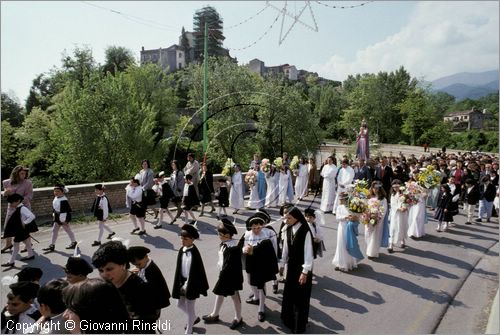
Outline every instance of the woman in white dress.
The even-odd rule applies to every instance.
[[[389,241],[388,252],[393,254],[393,247],[396,243],[401,242],[400,245],[401,248],[405,248],[405,238],[408,228],[408,211],[401,199],[401,193],[400,191],[401,181],[395,179],[392,183],[392,188],[390,202],[391,205],[389,217],[390,219],[389,236],[390,234]]]
[[[237,214],[240,209],[244,207],[244,195],[243,190],[244,188],[242,175],[240,169],[240,167],[237,163],[234,167],[235,171],[231,178],[230,201],[230,207],[235,208],[233,214]]]
[[[365,231],[366,253],[368,259],[377,258],[379,255],[379,250],[381,246],[382,240],[383,228],[385,215],[387,211],[388,207],[385,190],[383,189],[383,185],[378,181],[374,181],[370,190],[370,196],[377,198],[383,208],[383,212],[381,214],[381,218],[377,224],[373,226],[369,224],[365,225]]]
[[[296,178],[295,185],[295,193],[296,197],[299,201],[306,197],[308,192],[308,181],[309,175],[308,166],[306,163],[305,158],[301,157],[299,162],[298,169],[298,174]]]
[[[276,171],[276,167],[273,163],[270,167],[269,172],[265,173],[267,189],[266,193],[265,204],[266,207],[278,207],[278,191],[279,193],[278,187],[280,172]]]
[[[251,209],[257,209],[262,207],[263,205],[262,201],[260,200],[259,193],[257,177],[259,175],[256,175],[255,181],[254,185],[248,185],[252,187],[250,189],[250,194],[248,202],[248,207]],[[257,170],[256,173],[258,173]]]
[[[336,219],[338,223],[337,238],[336,249],[334,257],[332,263],[334,266],[336,271],[340,270],[344,271],[348,271],[357,268],[357,264],[358,260],[350,254],[347,248],[347,223],[352,220],[356,220],[352,214],[348,210],[346,205],[348,196],[347,193],[342,193],[339,198],[340,203],[337,210]]]
[[[278,201],[280,206],[284,205],[286,202],[288,189],[288,185],[290,178],[289,179],[290,172],[288,167],[284,166],[280,169],[279,178],[279,196]]]
[[[410,238],[415,239],[425,236],[426,211],[427,195],[427,190],[422,188],[418,202],[414,205],[409,208],[408,213],[408,230],[407,234]]]

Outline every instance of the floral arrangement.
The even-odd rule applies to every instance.
[[[425,168],[421,168],[421,170],[419,174],[418,175],[418,184],[423,187],[427,189],[431,189],[440,185],[441,180],[441,176],[439,172],[435,171],[433,165],[429,165]]]
[[[257,173],[255,170],[251,169],[246,173],[245,178],[245,182],[249,185],[247,186],[252,187],[256,184],[257,178]]]
[[[348,191],[349,195],[347,207],[350,212],[360,214],[364,213],[367,210],[368,202],[367,196],[369,195],[369,191],[367,187],[368,185],[366,181],[362,180],[357,180],[354,184],[350,185],[353,187],[348,187]]]
[[[368,201],[367,210],[362,214],[361,219],[361,223],[366,224],[364,225],[374,226],[378,223],[383,219],[384,210],[384,206],[382,206],[380,200],[379,200],[375,197],[368,199]]]
[[[366,197],[362,197],[354,194],[348,198],[348,210],[353,213],[360,214],[364,213],[367,209],[367,201]]]
[[[411,206],[416,204],[417,203],[419,198],[414,192],[414,190],[409,190],[408,187],[404,186],[400,186],[399,191],[400,189],[400,198],[399,196],[401,203],[401,209],[406,210]]]
[[[283,161],[281,157],[279,157],[275,159],[274,162],[273,162],[277,169],[278,170],[282,168],[283,166]]]
[[[367,181],[363,179],[359,179],[354,182],[354,193],[363,194],[364,194],[366,198],[369,194],[369,186]]]
[[[232,160],[231,158],[228,158],[225,164],[221,173],[221,175],[225,176],[229,176],[230,174],[231,168],[235,166],[235,164]]]
[[[290,169],[292,170],[296,170],[298,169],[299,161],[299,157],[297,156],[293,156],[292,160],[290,164]]]
[[[264,158],[261,163],[261,169],[264,173],[268,173],[270,170],[270,163],[269,159],[265,158]]]

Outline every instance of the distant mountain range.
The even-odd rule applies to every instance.
[[[492,70],[484,72],[474,73],[463,72],[440,78],[430,82],[432,90],[436,91],[445,92],[455,97],[458,102],[467,98],[472,99],[477,99],[486,95],[500,91],[499,90],[499,70]]]

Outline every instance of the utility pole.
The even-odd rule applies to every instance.
[[[205,17],[204,28],[204,55],[203,60],[204,58],[203,81],[203,144],[204,160],[206,160],[206,152],[208,144],[207,133],[207,125],[208,103],[208,88],[207,90],[208,82],[208,23]]]

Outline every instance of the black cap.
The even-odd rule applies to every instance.
[[[86,276],[90,273],[93,272],[93,268],[87,261],[80,257],[70,256],[72,257],[69,257],[66,264],[64,268],[65,272],[75,275],[82,275]]]
[[[229,233],[231,235],[235,235],[237,234],[237,230],[232,222],[226,218],[222,218],[221,221],[224,227]]]
[[[18,281],[38,281],[42,278],[43,272],[41,268],[33,267],[31,267],[27,266],[29,267],[25,267],[15,275],[18,277]]]
[[[198,239],[199,237],[199,233],[198,231],[193,225],[189,224],[184,224],[181,228],[181,233],[183,236],[187,235],[187,236],[192,238],[193,239]],[[184,235],[183,233],[182,231],[184,231]]]
[[[33,299],[37,297],[38,291],[40,286],[38,284],[28,281],[19,281],[21,282],[14,283],[10,285],[9,286],[12,292],[15,296],[22,296],[27,299]]]
[[[7,202],[10,203],[11,203],[15,202],[20,201],[20,202],[24,200],[24,197],[21,195],[16,193],[12,193],[14,194],[10,194],[7,198]]]
[[[130,262],[131,261],[135,259],[142,259],[151,251],[149,248],[142,246],[131,246],[133,247],[129,247],[127,251]]]

